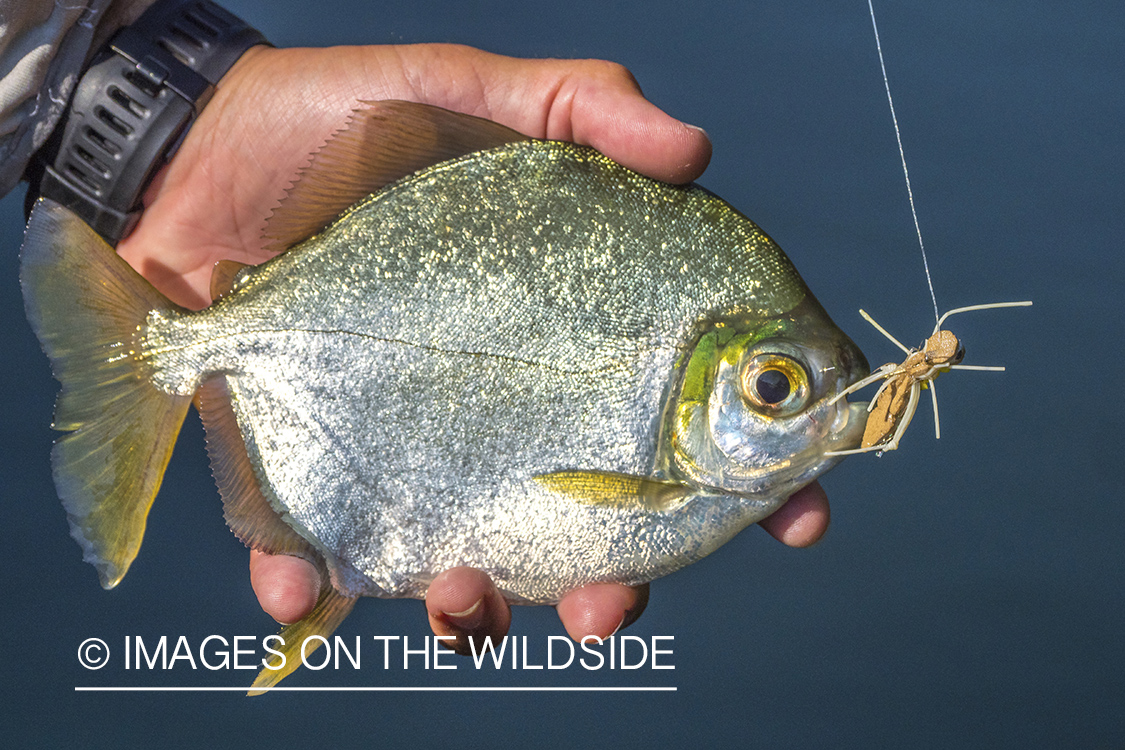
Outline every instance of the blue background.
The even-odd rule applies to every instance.
[[[0,201],[0,313],[8,323],[0,334],[3,597],[6,614],[0,730],[8,746],[167,746],[283,740],[287,745],[613,745],[1113,747],[1125,746],[1125,505],[1119,485],[1121,434],[1123,159],[1125,6],[1118,2],[880,2],[880,27],[940,307],[1031,298],[1035,307],[960,315],[951,326],[968,345],[968,362],[1007,365],[1007,373],[961,373],[941,379],[943,439],[936,441],[925,402],[900,452],[851,458],[824,480],[835,510],[828,537],[810,550],[789,550],[753,527],[709,558],[653,585],[650,608],[628,634],[674,636],[674,671],[552,672],[396,669],[300,671],[286,685],[676,686],[673,693],[280,693],[250,700],[237,693],[74,693],[75,685],[247,685],[254,672],[125,672],[119,661],[123,636],[266,635],[276,627],[258,608],[245,573],[246,553],[224,526],[195,416],[190,417],[150,521],[145,547],[122,586],[105,593],[71,539],[49,475],[50,417],[56,385],[23,316],[17,281],[21,194]],[[786,250],[820,300],[876,365],[900,355],[855,313],[861,305],[908,344],[922,340],[933,322],[865,2],[804,2],[402,2],[225,2],[280,46],[454,41],[512,55],[609,58],[627,65],[658,106],[707,130],[716,149],[702,182],[760,223]],[[428,632],[420,602],[364,600],[339,633],[422,637]],[[539,647],[562,630],[552,610],[520,608],[512,629]],[[119,659],[98,673],[83,670],[74,656],[79,643],[91,635],[106,639]]]

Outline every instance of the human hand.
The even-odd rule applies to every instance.
[[[467,652],[469,637],[483,638],[489,634],[495,639],[506,633],[510,622],[510,610],[488,575],[469,568],[457,568],[440,574],[433,582],[425,600],[432,629],[437,635],[455,635],[458,652]],[[605,638],[636,620],[648,604],[649,584],[633,588],[615,584],[591,584],[569,592],[557,605],[556,610],[568,634],[577,641],[590,634]],[[814,482],[796,493],[772,515],[758,523],[771,535],[789,546],[807,547],[819,540],[828,528],[829,507],[826,495],[819,483]]]
[[[319,49],[251,48],[228,73],[174,158],[149,188],[140,224],[119,246],[119,253],[166,295],[183,306],[198,308],[208,305],[211,268],[221,258],[257,264],[269,257],[262,239],[263,219],[284,195],[298,170],[346,119],[358,100],[399,99],[422,102],[494,120],[531,136],[589,144],[634,170],[665,181],[687,182],[700,176],[710,157],[710,144],[703,131],[676,121],[645,100],[632,77],[622,67],[598,61],[516,60],[450,44]],[[461,567],[437,576],[426,599],[430,620],[437,634],[503,636],[511,619],[507,606],[487,575]],[[264,610],[283,623],[304,617],[315,603],[319,582],[317,571],[303,559],[251,553],[251,580]],[[608,635],[640,614],[647,599],[647,587],[630,588],[614,584],[596,584],[568,593],[558,605],[558,614],[571,636]],[[828,502],[817,484],[800,492],[761,526],[789,545],[806,546],[820,537],[828,525]]]

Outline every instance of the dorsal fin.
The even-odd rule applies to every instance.
[[[220,260],[214,265],[210,281],[210,295],[212,303],[229,293],[233,288],[236,275],[248,265],[232,260]]]
[[[419,170],[456,157],[530,138],[495,122],[427,105],[402,101],[361,102],[362,107],[355,109],[342,130],[336,132],[311,158],[310,164],[302,170],[287,196],[269,218],[264,233],[269,250],[280,251],[319,232],[348,207],[394,181]]]

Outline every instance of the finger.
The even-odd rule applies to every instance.
[[[646,99],[636,81],[627,69],[615,63],[595,60],[552,60],[535,62],[505,58],[495,61],[489,55],[477,69],[484,86],[490,117],[536,137],[572,141],[596,148],[620,163],[645,175],[673,183],[689,182],[702,174],[711,157],[711,143],[703,129],[677,120]]]
[[[577,641],[592,635],[603,639],[634,622],[643,612],[647,605],[649,594],[649,584],[631,588],[622,584],[602,583],[587,585],[569,592],[559,601],[556,610],[568,634]]]
[[[830,520],[830,509],[826,494],[818,482],[814,482],[793,494],[781,508],[772,515],[758,524],[782,543],[795,547],[807,547],[818,541],[826,533]]]
[[[507,634],[511,619],[510,608],[488,575],[482,571],[467,567],[458,567],[440,573],[431,584],[426,595],[426,607],[432,631],[439,636],[453,636],[454,640],[444,639],[442,644],[460,654],[470,654],[471,648],[470,641],[474,641],[478,651],[482,648],[486,637],[490,636],[495,645]]]
[[[281,624],[290,624],[307,616],[316,604],[320,587],[320,576],[315,566],[303,559],[286,555],[270,555],[252,549],[250,559],[250,571],[251,583],[263,610]]]
[[[610,66],[598,75],[570,76],[551,104],[546,138],[562,138],[592,146],[623,165],[648,176],[671,183],[686,183],[698,178],[706,168],[711,158],[712,148],[707,134],[700,128],[675,119],[644,98],[632,77],[623,67],[603,63]],[[567,96],[567,88],[574,90]]]

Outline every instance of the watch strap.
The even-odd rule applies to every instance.
[[[158,0],[133,24],[120,30],[94,59],[77,86],[65,118],[41,156],[44,166],[37,193],[69,207],[111,244],[115,244],[134,227],[141,210],[143,193],[159,168],[173,155],[193,122],[214,93],[216,84],[250,46],[268,43],[262,34],[209,0]]]

